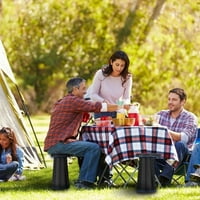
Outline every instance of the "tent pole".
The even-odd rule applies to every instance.
[[[33,125],[31,121],[29,113],[26,105],[25,104],[24,98],[23,97],[16,83],[15,85],[19,94],[20,98],[22,102],[23,108],[30,124],[32,130],[34,134],[36,142],[39,148],[42,158],[43,161],[46,168],[47,168],[46,162],[44,156],[44,155],[41,148],[37,137],[35,131],[33,127]]]

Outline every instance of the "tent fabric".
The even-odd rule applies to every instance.
[[[24,164],[25,168],[41,168],[42,164],[33,141],[32,140],[27,127],[26,126],[25,120],[14,96],[7,82],[7,79],[9,79],[15,84],[17,83],[16,82],[12,71],[6,57],[5,51],[1,42],[0,43],[0,128],[7,126],[13,129],[16,135],[17,141],[20,147],[22,147],[25,153],[25,162]]]
[[[12,82],[16,83],[16,81],[13,73],[10,67],[7,57],[5,50],[1,41],[0,39],[0,68],[6,75],[7,73],[7,75],[12,81]]]

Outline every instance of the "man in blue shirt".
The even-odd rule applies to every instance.
[[[179,165],[180,164],[188,153],[189,149],[191,148],[196,136],[197,122],[197,117],[192,113],[184,109],[184,105],[186,101],[187,97],[187,96],[184,90],[180,88],[175,88],[171,90],[170,90],[168,94],[168,110],[163,110],[157,113],[160,115],[159,124],[168,128],[169,133],[171,137],[174,142],[178,157],[179,161]],[[172,177],[174,172],[174,166],[168,164],[165,160],[161,159],[157,159],[155,169],[156,167],[156,174],[160,182],[160,183],[163,187],[168,186],[171,182]]]
[[[186,183],[185,186],[196,186],[200,185],[200,143],[196,143],[198,144],[195,144],[194,148],[192,152],[192,153],[188,167],[187,173],[186,180],[185,179]]]

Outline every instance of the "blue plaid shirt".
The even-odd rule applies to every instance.
[[[157,113],[159,116],[160,114],[159,124],[163,126],[166,126],[169,130],[183,134],[185,134],[188,138],[187,144],[188,148],[191,148],[194,141],[196,137],[196,131],[198,123],[197,121],[197,117],[192,113],[184,109],[183,109],[179,116],[178,116],[172,124],[170,122],[170,111],[168,110],[163,110]],[[181,137],[182,139],[182,136]]]

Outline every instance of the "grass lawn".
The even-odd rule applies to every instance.
[[[25,170],[24,173],[27,179],[23,181],[17,182],[4,182],[0,183],[0,199],[9,200],[13,199],[20,200],[58,200],[62,199],[75,200],[80,200],[84,199],[89,200],[107,200],[113,199],[118,200],[127,199],[146,200],[144,199],[161,200],[195,200],[200,199],[200,187],[192,188],[185,188],[181,186],[174,184],[168,188],[162,188],[158,189],[156,193],[144,195],[145,194],[137,194],[135,189],[135,185],[133,184],[128,185],[128,187],[124,188],[123,187],[115,189],[108,189],[82,190],[77,190],[74,186],[73,182],[77,179],[78,175],[78,168],[77,161],[78,160],[74,159],[72,164],[69,164],[70,187],[68,190],[60,191],[54,191],[51,189],[52,167],[52,159],[44,152],[45,161],[46,159],[47,168],[42,169],[38,170]],[[37,134],[38,139],[42,149],[43,149],[43,143],[48,127],[49,119],[49,115],[40,115],[38,116],[31,117],[34,128]],[[119,184],[121,183],[119,179]]]

